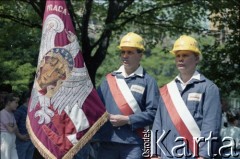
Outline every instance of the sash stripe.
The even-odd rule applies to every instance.
[[[198,148],[197,144],[193,139],[193,137],[185,124],[182,120],[177,111],[174,105],[170,95],[169,94],[168,88],[165,84],[160,90],[160,93],[162,97],[169,114],[170,117],[178,132],[181,136],[186,138],[187,141],[185,141],[186,145],[190,144],[189,145],[190,150],[195,154],[193,155],[198,155]]]
[[[137,113],[132,111],[136,109],[131,110],[133,109],[129,106],[129,105],[125,98],[124,98],[123,94],[120,89],[121,87],[117,85],[117,83],[115,77],[110,74],[109,73],[106,77],[110,90],[115,101],[118,107],[123,114],[124,115],[128,116],[132,114]],[[144,135],[143,134],[144,128],[139,128],[136,130],[138,135],[139,135],[142,139]],[[139,110],[141,111],[139,106],[137,105]],[[132,96],[134,99],[133,95]],[[132,107],[134,107],[133,105]],[[132,105],[132,102],[131,103]]]
[[[115,77],[118,87],[122,93],[123,96],[126,101],[127,102],[129,107],[131,108],[134,113],[140,113],[141,111],[141,110],[137,102],[129,88],[124,79],[118,79]]]
[[[109,85],[110,90],[115,101],[120,110],[123,114],[123,115],[127,115],[128,116],[134,113],[130,107],[129,106],[127,102],[119,89],[119,88],[116,82],[115,77],[110,74],[109,73],[106,77]]]
[[[175,81],[173,81],[168,84],[167,85],[168,91],[170,96],[177,111],[182,120],[185,124],[193,137],[200,137],[200,133],[201,133],[199,128],[192,115],[189,111],[179,92]]]

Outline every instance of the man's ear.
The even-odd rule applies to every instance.
[[[200,55],[195,55],[195,58],[197,65],[200,61]]]

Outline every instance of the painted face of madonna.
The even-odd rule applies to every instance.
[[[37,80],[39,85],[42,89],[45,88],[50,85],[54,85],[56,84],[58,80],[63,79],[66,77],[66,71],[64,67],[64,66],[63,62],[62,64],[59,58],[61,57],[59,56],[55,56],[49,57],[51,56],[46,56],[44,65],[40,68],[40,74]]]

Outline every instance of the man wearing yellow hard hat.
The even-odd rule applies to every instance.
[[[162,159],[169,158],[196,158],[200,159],[205,158],[211,158],[218,154],[218,150],[220,143],[221,113],[221,108],[219,90],[217,86],[203,75],[195,69],[200,60],[202,55],[199,49],[197,41],[190,36],[182,35],[174,44],[173,48],[170,52],[175,56],[175,60],[176,66],[179,72],[179,75],[160,89],[160,93],[161,97],[153,126],[153,132],[157,132],[157,136],[153,141],[157,141],[157,145],[154,145],[157,150],[154,155],[158,156]]]
[[[143,55],[144,49],[145,51],[142,37],[135,33],[131,32],[123,36],[118,47],[120,51],[120,56],[122,64],[119,69],[108,74],[101,84],[98,90],[99,95],[106,107],[106,109],[109,113],[109,122],[106,123],[99,132],[99,137],[101,141],[97,159],[142,159],[145,155],[149,155],[150,152],[144,152],[143,140],[142,138],[144,134],[150,133],[149,130],[144,130],[145,127],[152,125],[158,104],[159,94],[157,83],[151,76],[149,76],[140,64],[140,61]]]

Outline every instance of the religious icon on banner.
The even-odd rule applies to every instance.
[[[108,119],[108,115],[102,102],[93,86],[83,59],[72,22],[64,1],[47,0],[44,17],[41,42],[35,79],[28,108],[27,127],[32,141],[41,154],[46,158],[72,158],[92,137],[98,130]]]

